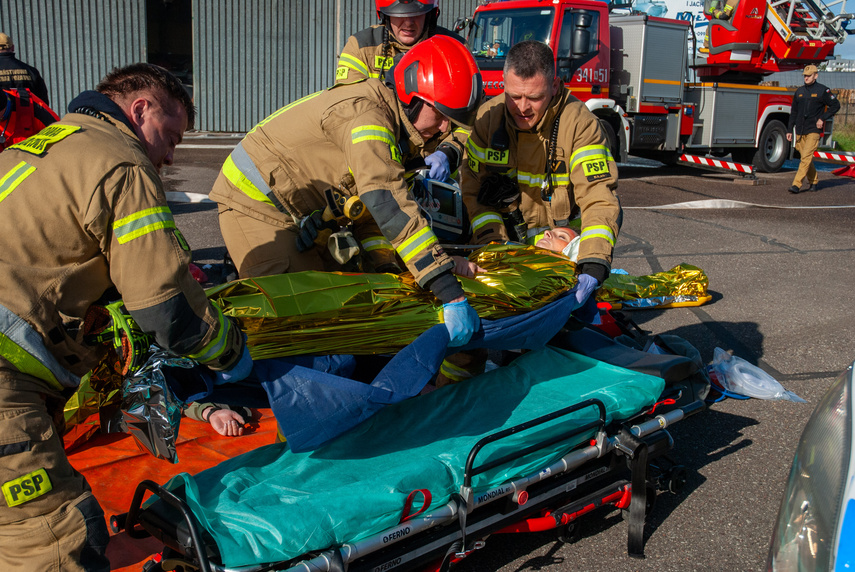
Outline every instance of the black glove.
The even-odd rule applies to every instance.
[[[496,173],[489,173],[482,179],[477,198],[479,203],[492,208],[506,208],[515,202],[520,196],[520,190],[518,184],[514,180],[507,176]]]
[[[324,221],[321,211],[315,211],[308,216],[302,219],[300,233],[296,240],[296,245],[299,252],[306,252],[312,248],[321,231],[326,230],[334,231],[338,230],[339,226],[334,220]]]

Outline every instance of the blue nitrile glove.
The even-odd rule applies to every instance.
[[[448,157],[445,152],[437,151],[425,158],[425,164],[430,167],[429,174],[429,178],[435,180],[444,181],[450,176],[450,165]]]
[[[478,315],[465,298],[463,301],[447,303],[443,305],[444,321],[450,337],[451,338],[450,347],[462,346],[468,343],[473,334],[480,328],[480,320]]]
[[[578,306],[582,306],[587,300],[591,294],[599,285],[597,279],[588,274],[580,274],[578,277],[577,285],[575,289],[575,294]]]
[[[251,372],[253,368],[253,362],[248,347],[244,344],[244,350],[239,360],[231,369],[224,371],[215,371],[215,376],[214,385],[221,385],[229,383],[241,381],[247,377]]]

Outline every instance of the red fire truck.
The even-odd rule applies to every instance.
[[[632,154],[673,164],[682,153],[722,156],[730,154],[736,162],[752,163],[760,171],[775,172],[789,155],[786,130],[793,90],[784,87],[760,86],[765,76],[777,71],[800,69],[806,64],[823,62],[846,36],[847,15],[835,15],[817,0],[740,0],[727,20],[715,19],[712,0],[706,0],[705,13],[710,20],[710,47],[690,45],[691,22],[635,14],[631,9],[619,14],[618,6],[592,0],[489,0],[475,10],[474,17],[458,22],[458,30],[466,30],[467,42],[481,69],[488,97],[503,91],[502,70],[507,49],[519,41],[531,39],[549,43],[556,55],[556,70],[568,87],[601,121],[617,159]]]

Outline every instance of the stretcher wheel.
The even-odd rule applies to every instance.
[[[123,531],[125,528],[127,516],[127,513],[123,513],[118,515],[112,515],[109,520],[109,525],[110,529],[114,534]]]
[[[687,482],[688,476],[686,468],[681,465],[676,465],[670,469],[668,473],[667,487],[669,492],[676,494],[680,492]]]
[[[580,528],[577,521],[573,521],[559,529],[557,540],[560,542],[569,544],[574,543],[579,539]]]

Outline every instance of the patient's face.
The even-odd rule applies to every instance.
[[[574,230],[566,227],[557,227],[551,230],[548,230],[544,233],[543,238],[536,242],[535,246],[557,252],[562,252],[567,245],[578,235]]]

